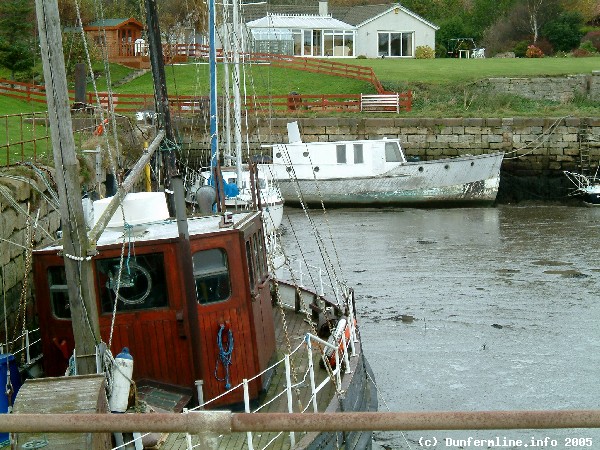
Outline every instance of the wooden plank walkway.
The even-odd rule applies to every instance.
[[[288,347],[283,317],[287,326],[287,335],[292,350],[298,346],[304,339],[306,333],[314,331],[305,313],[297,313],[288,309],[282,309],[275,307],[274,314],[277,348],[277,360],[281,360],[288,351]],[[303,380],[308,366],[307,349],[303,347],[291,357],[292,383],[301,383],[293,391],[293,412],[300,412],[304,409],[312,413],[312,406],[306,409],[311,397],[310,380],[308,376]],[[273,439],[269,449],[280,450],[291,448],[289,434],[265,433],[254,433],[253,438],[253,448],[263,448]],[[285,367],[282,363],[276,367],[269,387],[261,404],[266,403],[284,390],[286,381],[285,372]],[[248,449],[246,433],[232,433],[231,435],[218,437],[218,448],[226,450]],[[155,448],[162,450],[187,450],[186,434],[182,433],[171,433],[162,444]],[[260,412],[288,412],[287,397],[284,392]],[[324,411],[335,392],[334,383],[330,383],[319,393],[318,402],[318,408],[320,412]],[[313,362],[315,369],[315,382],[317,386],[328,376],[327,371],[319,367],[320,355],[319,348],[313,345]],[[202,448],[198,436],[192,436],[192,445]],[[295,438],[297,443],[304,433],[296,433]]]

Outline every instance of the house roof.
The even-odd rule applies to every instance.
[[[308,15],[298,15],[300,14],[291,15],[267,14],[269,15],[247,23],[248,28],[288,28],[311,29],[342,29],[351,30],[356,28],[330,16]]]
[[[130,18],[126,18],[104,19],[95,21],[88,24],[84,27],[85,29],[96,28],[102,28],[106,29],[115,28],[119,28],[131,24],[138,26],[139,28],[143,28],[143,24],[134,18],[132,17]]]
[[[437,30],[439,27],[430,22],[406,8],[398,3],[371,5],[341,6],[330,5],[328,9],[329,15],[333,18],[353,26],[361,26],[397,8],[414,18],[428,25]],[[319,6],[317,1],[311,4],[288,5],[270,4],[250,4],[243,7],[242,13],[247,23],[265,17],[269,14],[286,15],[306,15],[319,16]]]

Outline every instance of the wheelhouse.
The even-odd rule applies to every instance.
[[[235,215],[231,224],[224,224],[219,215],[188,220],[192,268],[181,265],[186,259],[180,244],[176,223],[171,221],[149,224],[142,232],[135,235],[122,230],[106,230],[99,240],[93,266],[97,305],[100,323],[101,337],[115,356],[124,347],[128,347],[134,359],[134,379],[139,385],[145,382],[175,386],[192,391],[195,382],[202,379],[204,399],[216,397],[246,379],[252,378],[266,368],[275,351],[275,339],[264,236],[259,212]],[[63,259],[59,246],[34,252],[34,271],[37,303],[44,356],[44,369],[47,376],[64,375],[73,354],[74,344]],[[244,400],[240,389],[215,401],[212,406],[238,403]],[[259,377],[249,385],[251,398],[256,398],[267,380]],[[186,295],[186,270],[193,271],[193,299]],[[225,368],[218,357],[232,345],[231,365]],[[200,361],[194,361],[194,355],[200,355]]]

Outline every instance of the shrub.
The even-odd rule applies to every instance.
[[[436,44],[435,57],[438,58],[444,58],[448,57],[448,51],[446,46],[442,44]]]
[[[551,55],[555,53],[553,45],[546,39],[544,38],[540,38],[535,42],[535,46],[539,48],[545,56],[546,55]]]
[[[587,33],[586,33],[582,39],[582,42],[589,42],[595,47],[596,51],[600,52],[600,30],[594,30]]]
[[[577,12],[567,12],[562,14],[556,19],[547,23],[542,30],[542,35],[549,40],[557,51],[569,51],[578,46],[582,35],[580,28],[583,24],[582,16]]]
[[[359,55],[355,58],[358,59],[367,59],[366,55]]]
[[[516,43],[513,49],[514,52],[516,57],[525,57],[529,45],[528,41],[518,41],[520,42]]]
[[[597,50],[593,43],[590,41],[584,41],[580,44],[579,49],[588,51],[591,54],[597,53]]]
[[[431,47],[427,46],[418,46],[415,51],[415,55],[416,59],[433,59],[435,56],[434,50]]]
[[[575,57],[588,57],[592,55],[589,51],[583,48],[580,48],[573,50],[572,55]]]
[[[527,47],[526,56],[528,58],[541,58],[545,55],[544,54],[539,48],[534,45],[530,45]]]

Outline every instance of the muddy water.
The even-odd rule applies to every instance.
[[[577,409],[600,408],[600,348],[600,208],[530,204],[479,209],[420,210],[416,209],[360,210],[329,210],[325,216],[314,210],[313,217],[325,240],[332,234],[336,246],[327,250],[332,258],[339,257],[343,276],[356,288],[364,349],[375,373],[380,393],[380,410],[399,411]],[[496,448],[488,444],[477,446],[456,441],[470,438],[495,439],[506,448],[568,448],[575,442],[589,448],[600,448],[600,430],[426,431],[375,433],[375,448],[413,449],[428,448]],[[296,238],[305,239],[311,228],[300,210],[289,209],[285,238],[293,250]],[[306,248],[304,253],[317,262],[322,256]],[[591,438],[592,446],[588,441],[569,441],[573,438]]]

